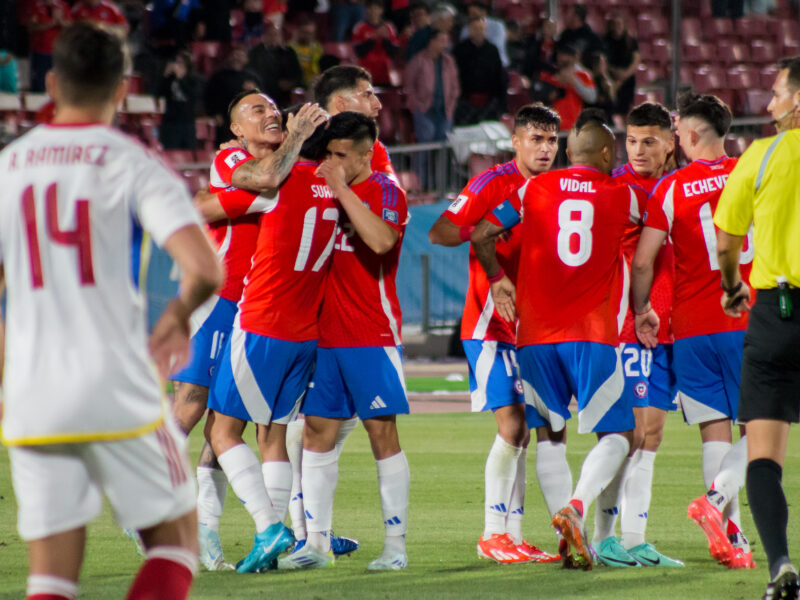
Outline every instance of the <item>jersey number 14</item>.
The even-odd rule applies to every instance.
[[[56,184],[51,184],[45,191],[45,229],[50,240],[57,244],[77,247],[78,271],[81,285],[94,285],[95,281],[94,277],[91,247],[91,233],[88,200],[83,199],[75,201],[75,227],[71,230],[61,229],[58,220],[58,204]],[[42,288],[44,284],[42,265],[42,258],[33,185],[30,185],[22,192],[21,205],[29,254],[32,288]]]

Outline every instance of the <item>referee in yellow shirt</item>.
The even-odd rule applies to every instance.
[[[773,97],[768,107],[779,135],[754,142],[743,155],[728,179],[714,216],[714,222],[719,229],[717,251],[723,287],[722,305],[727,315],[736,316],[751,310],[744,346],[738,417],[746,423],[748,442],[747,490],[751,511],[769,562],[770,579],[764,599],[797,598],[800,588],[797,571],[789,559],[787,537],[788,509],[781,482],[790,424],[800,422],[800,56],[779,61],[780,70],[772,89]],[[738,266],[740,251],[752,222],[755,253],[750,283],[757,291],[755,304],[749,308],[750,291],[740,278]]]

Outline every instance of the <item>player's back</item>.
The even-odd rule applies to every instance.
[[[648,204],[645,225],[668,231],[674,247],[675,265],[674,300],[672,326],[676,338],[745,329],[747,325],[747,318],[734,319],[724,314],[719,305],[719,268],[716,255],[716,231],[713,221],[713,216],[728,176],[735,166],[738,159],[723,157],[715,161],[698,160],[662,179],[654,189]],[[748,281],[753,253],[749,235],[739,262],[743,280]]]
[[[522,244],[517,292],[517,310],[520,322],[517,334],[517,346],[574,341],[592,341],[616,346],[618,342],[618,327],[628,303],[622,304],[623,282],[623,264],[621,258],[621,242],[637,199],[628,186],[616,183],[607,175],[591,167],[576,166],[539,175],[527,185],[523,201]]]
[[[5,149],[0,158],[0,172],[4,173],[0,210],[0,241],[8,286],[4,434],[5,440],[92,439],[147,426],[161,418],[159,382],[148,355],[144,297],[139,288],[145,275],[143,255],[150,245],[142,225],[160,244],[179,227],[197,221],[184,184],[142,146],[108,127],[98,126],[40,126]]]
[[[240,309],[240,324],[244,330],[261,335],[289,341],[304,341],[318,339],[317,320],[330,258],[333,250],[339,211],[332,192],[323,178],[314,175],[318,164],[310,162],[298,162],[293,168],[289,176],[283,183],[270,209],[261,216],[259,235],[251,269],[247,276]]]

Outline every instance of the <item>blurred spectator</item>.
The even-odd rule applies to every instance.
[[[241,47],[236,47],[231,50],[225,65],[211,75],[206,84],[204,97],[206,113],[214,118],[216,123],[216,143],[220,144],[231,139],[230,124],[227,111],[229,102],[235,94],[244,89],[260,89],[261,83],[258,76],[247,68],[248,59],[246,50]]]
[[[744,0],[711,0],[711,4],[712,16],[716,18],[723,18],[727,17],[734,18],[741,18],[744,14]]]
[[[208,41],[217,41],[227,43],[231,42],[231,28],[230,24],[231,10],[234,3],[233,0],[200,0],[202,7],[202,20],[205,26],[205,32],[204,39]]]
[[[31,62],[31,76],[30,89],[34,92],[45,92],[45,74],[52,68],[52,55],[54,43],[62,28],[70,23],[70,7],[64,0],[35,0],[28,25],[30,36]]]
[[[589,56],[592,52],[605,50],[602,39],[596,34],[586,22],[587,12],[587,6],[580,4],[576,4],[568,11],[566,19],[566,27],[559,37],[559,41],[569,45],[576,49],[581,60],[584,64],[588,63]]]
[[[265,29],[265,15],[263,11],[263,4],[262,0],[244,0],[243,7],[244,16],[242,34],[237,41],[246,45],[249,49],[260,43],[264,35]]]
[[[618,95],[617,85],[613,80],[609,74],[608,63],[605,55],[600,52],[593,52],[589,58],[589,63],[587,66],[592,76],[597,94],[597,98],[592,102],[586,102],[588,106],[595,107],[601,110],[605,113],[607,122],[611,123],[616,110]]]
[[[402,32],[408,25],[410,21],[410,4],[409,0],[390,0],[389,14],[388,17],[394,26],[397,32]]]
[[[301,18],[295,31],[295,39],[288,44],[294,51],[300,64],[303,75],[303,86],[307,88],[311,85],[312,78],[320,72],[319,60],[324,53],[323,48],[316,35],[316,23],[311,17],[307,15]]]
[[[329,13],[330,21],[330,41],[335,42],[341,42],[345,41],[349,38],[354,27],[364,19],[365,11],[365,7],[361,0],[331,0]]]
[[[406,61],[410,61],[416,53],[426,48],[431,38],[435,32],[443,31],[450,35],[454,25],[454,21],[457,13],[454,7],[448,3],[440,3],[435,6],[430,18],[430,24],[422,27],[414,32],[410,39],[406,48]]]
[[[561,130],[570,130],[573,126],[585,103],[593,103],[597,101],[597,91],[591,74],[578,63],[578,51],[568,44],[559,41],[556,47],[556,73],[544,72],[540,74],[540,80],[547,85],[550,92],[547,104],[551,105],[561,116]]]
[[[609,74],[617,89],[617,98],[613,114],[627,115],[633,105],[635,89],[635,75],[640,63],[640,56],[637,40],[631,36],[627,28],[624,16],[618,12],[614,12],[609,17],[607,24],[607,32],[604,40],[606,46]]]
[[[0,49],[0,92],[11,93],[16,93],[19,91],[18,80],[18,70],[16,58],[11,51],[4,49]]]
[[[538,81],[541,72],[554,72],[554,54],[556,43],[555,39],[556,37],[557,27],[555,21],[551,19],[544,19],[540,24],[539,28],[536,33],[529,37],[526,44],[527,49],[524,66],[521,71],[524,76],[528,77],[532,83]]]
[[[423,142],[445,140],[447,132],[452,130],[454,112],[460,93],[458,68],[453,57],[447,50],[450,41],[449,34],[438,31],[430,41],[427,48],[418,54],[406,65],[403,78],[407,107],[412,112],[416,141]]]
[[[250,50],[248,67],[257,74],[263,85],[262,89],[276,102],[278,106],[284,108],[292,104],[291,95],[293,89],[302,83],[303,75],[298,58],[293,49],[284,44],[282,31],[270,23],[266,23],[262,42]]]
[[[401,30],[400,37],[402,46],[406,46],[409,40],[414,33],[422,28],[430,25],[431,20],[430,9],[428,5],[425,1],[417,0],[409,5],[409,21],[406,27]]]
[[[528,44],[524,38],[521,24],[517,21],[513,20],[506,21],[506,51],[509,61],[508,68],[521,73],[524,67],[528,48]]]
[[[333,67],[341,65],[341,58],[335,55],[331,54],[323,54],[319,61],[319,73],[323,73],[329,69]],[[309,87],[313,87],[314,84],[310,84]]]
[[[467,4],[467,10],[468,24],[463,27],[459,38],[464,41],[468,36],[469,22],[476,18],[484,18],[486,22],[486,39],[497,48],[500,56],[503,67],[507,68],[509,65],[509,59],[506,52],[506,42],[507,34],[505,25],[503,21],[489,15],[489,5],[483,2],[474,0]]]
[[[365,20],[357,24],[353,31],[353,38],[354,50],[358,58],[359,65],[371,73],[374,85],[382,86],[391,85],[389,73],[392,67],[392,60],[398,49],[398,39],[394,26],[383,18],[383,0],[365,0]]]
[[[165,98],[165,111],[162,117],[159,133],[160,142],[165,149],[181,149],[194,150],[197,145],[195,122],[195,117],[197,113],[197,101],[201,95],[202,82],[195,72],[191,53],[183,50],[167,63],[161,83],[158,95]]]
[[[455,124],[460,125],[474,124],[486,120],[498,120],[505,110],[507,90],[507,75],[502,65],[497,47],[486,39],[486,20],[481,17],[473,17],[468,24],[469,37],[457,44],[453,52],[459,71],[461,93],[454,116]]]
[[[200,5],[199,0],[154,0],[150,14],[150,24],[151,38],[159,41],[164,46],[174,48],[181,47],[193,39],[195,30],[200,17]]]
[[[262,7],[261,8],[262,15],[278,29],[282,29],[284,22],[284,17],[287,11],[287,4],[286,0],[261,0]]]
[[[97,24],[101,24],[114,30],[121,34],[127,34],[128,29],[128,25],[127,21],[122,13],[115,3],[110,0],[80,0],[72,6],[71,15],[71,19],[76,22],[85,21]]]

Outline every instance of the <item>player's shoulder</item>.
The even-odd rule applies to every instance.
[[[650,192],[650,197],[665,194],[667,191],[676,180],[683,179],[688,175],[683,170],[687,167],[682,167],[662,176],[654,185]]]
[[[368,180],[372,185],[376,194],[380,195],[384,206],[397,206],[406,203],[406,196],[405,192],[397,183],[395,179],[386,173],[374,171],[370,176]]]
[[[232,147],[220,151],[214,158],[214,165],[218,168],[225,168],[232,169],[240,162],[253,158],[253,155],[249,153],[246,149],[239,147]]]
[[[524,179],[513,160],[505,163],[498,164],[482,172],[470,179],[465,190],[472,194],[479,194],[488,188],[493,188],[497,186],[506,187],[511,180],[519,180],[521,185]]]

